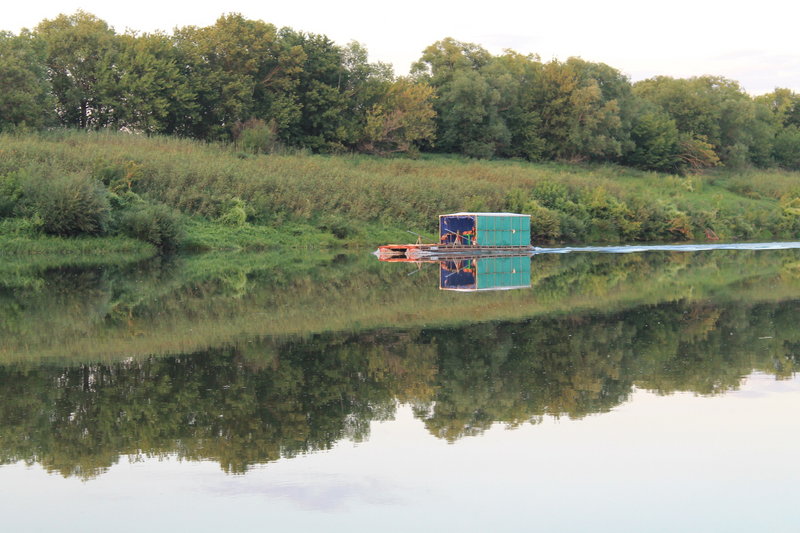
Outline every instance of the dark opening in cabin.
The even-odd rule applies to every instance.
[[[465,215],[456,214],[452,215],[442,215],[440,218],[440,242],[444,244],[471,245],[475,244],[476,230],[476,221],[477,219],[475,215]]]

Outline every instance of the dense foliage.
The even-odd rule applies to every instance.
[[[368,62],[366,49],[356,42],[341,47],[323,35],[309,34],[232,14],[221,16],[213,26],[177,28],[172,34],[118,33],[106,23],[85,11],[42,21],[35,29],[16,35],[0,32],[0,131],[58,126],[88,129],[106,128],[150,134],[173,134],[206,141],[230,141],[251,152],[274,152],[284,147],[330,153],[350,151],[379,154],[437,151],[484,158],[613,162],[650,170],[685,173],[716,166],[800,168],[800,95],[784,88],[753,99],[733,80],[710,76],[679,80],[662,76],[634,83],[614,67],[573,58],[543,62],[536,56],[507,51],[495,56],[480,46],[446,38],[426,48],[408,77],[395,77],[390,65]]]

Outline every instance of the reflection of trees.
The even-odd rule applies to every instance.
[[[371,421],[392,418],[397,401],[411,403],[431,434],[450,440],[477,434],[497,421],[513,426],[551,416],[581,417],[610,410],[625,400],[635,385],[665,394],[682,389],[708,395],[734,388],[755,368],[782,377],[791,375],[800,363],[800,333],[794,326],[800,311],[800,301],[773,304],[731,305],[668,303],[603,315],[586,314],[523,321],[474,324],[457,328],[318,335],[303,339],[242,342],[230,347],[171,357],[69,367],[22,365],[0,367],[0,460],[37,462],[65,475],[94,476],[115,462],[120,454],[155,456],[172,453],[186,459],[215,459],[228,472],[242,472],[250,465],[328,448],[341,439],[365,439]]]
[[[241,472],[249,465],[330,447],[340,439],[360,440],[367,436],[370,421],[390,418],[394,414],[395,400],[407,388],[412,389],[431,380],[426,376],[433,364],[418,364],[432,357],[423,350],[412,348],[413,357],[404,353],[405,347],[385,356],[378,344],[366,350],[347,338],[305,340],[281,349],[279,356],[269,344],[251,345],[245,350],[229,349],[169,358],[152,358],[109,365],[82,365],[70,368],[40,367],[25,370],[4,366],[0,371],[0,425],[0,451],[4,461],[36,461],[65,475],[91,475],[114,463],[119,454],[172,455],[192,459],[209,458],[219,461],[227,471]]]
[[[440,342],[436,401],[426,409],[416,408],[431,433],[450,440],[480,432],[497,420],[513,425],[528,421],[535,422],[545,415],[578,417],[607,411],[625,400],[634,386],[654,390],[662,394],[680,391],[713,394],[737,388],[742,378],[755,369],[774,374],[779,378],[790,376],[800,366],[800,333],[793,325],[800,314],[800,301],[777,304],[714,306],[707,303],[689,305],[681,302],[644,307],[600,317],[584,316],[530,321],[519,324],[487,324],[455,331],[425,332],[431,338],[447,337],[447,342]]]
[[[616,349],[630,345],[632,329],[612,319],[595,319],[588,323],[575,319],[538,320],[520,324],[484,325],[477,329],[461,329],[440,348],[439,386],[435,402],[424,416],[427,428],[436,435],[450,440],[481,432],[497,420],[513,426],[528,421],[535,422],[545,415],[580,417],[590,413],[606,411],[626,398],[633,380],[624,371],[623,360],[630,355],[628,348]]]

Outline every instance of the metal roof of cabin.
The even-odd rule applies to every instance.
[[[520,214],[516,213],[496,212],[460,212],[456,213],[438,215],[441,217],[446,216],[477,216],[475,215],[484,216],[504,216],[529,217],[532,215]]]

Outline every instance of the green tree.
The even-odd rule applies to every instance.
[[[367,113],[364,138],[360,145],[360,149],[365,152],[384,155],[390,153],[408,153],[414,151],[416,143],[433,140],[435,112],[432,105],[433,89],[428,85],[414,82],[406,78],[401,78],[390,86],[380,103],[375,104]]]
[[[789,169],[800,169],[800,129],[800,95],[788,89],[782,88],[776,88],[773,92],[757,97],[755,101],[769,111],[775,123],[775,135],[772,148],[775,162],[781,167]]]
[[[483,71],[493,63],[492,55],[481,47],[471,43],[462,43],[449,37],[426,48],[421,58],[412,68],[412,75],[417,80],[428,83],[436,90],[435,108],[437,115],[437,149],[447,152],[457,152],[473,157],[486,158],[491,157],[508,146],[511,140],[511,134],[501,114],[501,108],[516,94],[512,85],[513,79],[499,68],[495,68],[490,75]]]
[[[26,31],[17,37],[7,32],[0,32],[0,131],[21,127],[39,128],[52,120],[52,103],[50,95],[50,86],[46,76],[44,44]]]
[[[573,62],[562,63],[554,60],[544,65],[541,77],[537,80],[534,104],[539,111],[541,119],[541,134],[545,144],[545,152],[550,158],[577,161],[596,158],[615,157],[621,154],[621,144],[613,135],[620,127],[619,105],[616,99],[604,101],[600,84],[592,77],[583,75],[579,68],[580,64]]]
[[[521,157],[531,160],[541,159],[545,149],[545,142],[541,135],[541,110],[536,107],[537,100],[536,93],[537,81],[541,75],[542,65],[537,55],[523,55],[507,49],[503,55],[495,57],[492,62],[483,69],[484,74],[488,76],[501,93],[500,106],[498,111],[510,133],[509,145],[502,146],[500,155],[512,157]]]
[[[133,131],[151,133],[175,133],[177,117],[191,114],[195,109],[194,96],[178,67],[176,54],[171,39],[164,34],[148,34],[140,35],[126,34],[117,37],[117,52],[113,67],[101,73],[98,78],[99,92],[108,109],[108,122],[118,128],[126,128]]]
[[[89,128],[105,126],[109,121],[107,105],[103,100],[98,81],[105,71],[113,67],[116,53],[115,44],[115,32],[107,23],[84,11],[78,11],[72,15],[59,15],[56,19],[42,21],[35,29],[35,34],[43,39],[46,46],[48,74],[56,101],[56,111],[63,125]]]
[[[176,30],[175,39],[183,68],[182,74],[187,78],[191,92],[196,95],[197,110],[185,118],[183,125],[177,127],[178,132],[204,139],[228,139],[234,125],[252,118],[274,121],[280,131],[299,121],[301,111],[294,91],[305,55],[301,47],[286,45],[273,25],[258,21],[249,20],[238,14],[230,14],[219,18],[213,26],[201,28],[191,26]]]
[[[448,37],[429,46],[424,50],[420,60],[413,64],[411,70],[412,78],[425,81],[435,87],[441,86],[452,80],[456,72],[468,70],[478,70],[489,63],[492,57],[489,52],[477,44],[461,42]]]
[[[800,128],[800,95],[786,88],[776,88],[773,92],[756,97],[756,101],[766,105],[773,114],[780,125],[785,127],[793,125]]]
[[[634,86],[634,92],[642,98],[657,105],[662,109],[674,120],[679,132],[703,135],[715,146],[719,146],[720,138],[717,110],[712,99],[713,94],[707,90],[708,84],[699,78],[685,79],[677,79],[665,76],[660,76],[638,82]]]
[[[316,151],[338,151],[355,141],[346,125],[347,119],[346,111],[348,104],[344,91],[347,74],[344,64],[343,50],[324,35],[308,34],[285,28],[280,31],[280,38],[288,45],[303,50],[303,61],[299,66],[295,91],[299,113],[296,120],[286,131],[284,137],[291,144],[306,147]]]
[[[605,123],[606,130],[598,130],[599,134],[606,138],[604,142],[607,144],[606,152],[609,158],[614,159],[634,148],[633,142],[630,138],[630,132],[636,109],[636,99],[633,94],[632,84],[627,76],[617,69],[603,63],[596,63],[573,57],[566,60],[579,74],[584,84],[596,83],[601,91],[601,99],[605,106],[612,103],[616,106],[619,120],[612,120]]]
[[[346,130],[348,139],[358,139],[361,143],[366,137],[365,131],[368,114],[374,107],[386,100],[387,95],[395,80],[393,69],[390,64],[368,62],[368,50],[358,42],[353,41],[343,48],[342,53],[343,65],[346,75],[342,81],[343,95],[347,103],[345,110],[340,120]]]
[[[756,166],[764,168],[774,165],[773,152],[775,137],[780,130],[780,126],[766,104],[755,99],[750,105],[750,118],[746,126],[743,142],[747,145],[749,161]]]
[[[702,135],[695,135],[684,133],[680,135],[679,147],[680,148],[678,157],[682,168],[692,172],[699,172],[709,168],[712,168],[721,164],[713,145]]]
[[[439,147],[444,151],[459,152],[471,157],[486,158],[492,157],[503,146],[510,142],[511,135],[498,112],[501,95],[479,71],[466,70],[454,73],[452,80],[440,88],[437,100],[437,113],[440,119],[437,139]]]
[[[674,120],[679,131],[692,139],[701,139],[709,144],[721,162],[734,167],[751,164],[764,166],[770,164],[771,141],[774,136],[774,124],[765,109],[746,94],[737,82],[720,77],[708,76],[680,79],[662,76],[638,82],[633,88],[637,95],[657,105]]]
[[[774,156],[777,163],[784,168],[794,170],[800,170],[800,127],[793,125],[789,125],[781,130],[777,135],[774,142]]]
[[[677,170],[679,165],[680,141],[679,133],[674,121],[663,111],[653,104],[639,99],[637,108],[632,117],[630,135],[634,148],[625,154],[623,162],[629,165],[647,170],[670,172]]]

